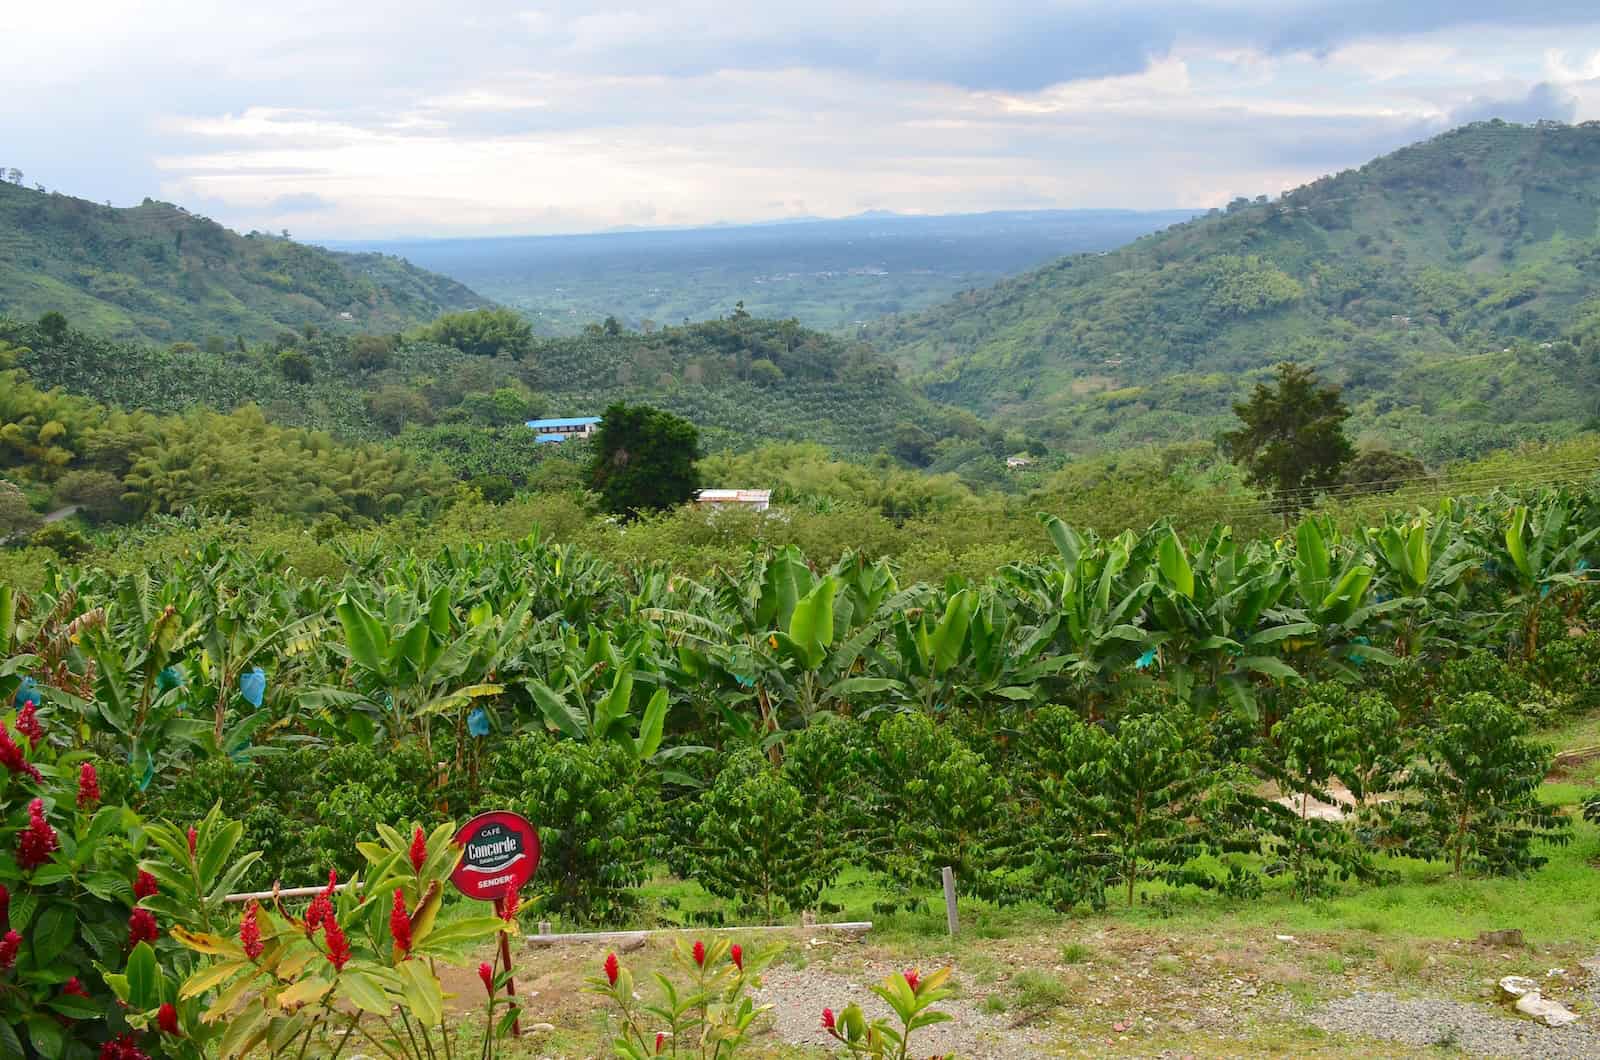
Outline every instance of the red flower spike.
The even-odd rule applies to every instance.
[[[421,827],[416,825],[409,850],[409,859],[415,873],[420,874],[427,858],[427,847],[426,838]]]
[[[617,982],[619,974],[619,962],[615,952],[610,952],[604,962],[604,971],[609,984],[614,987]]]
[[[328,949],[327,958],[337,971],[341,971],[352,955],[350,947],[337,921],[330,912],[324,922],[325,941]]]
[[[664,1050],[665,1040],[665,1034],[658,1031],[655,1041],[655,1051],[656,1055],[662,1054]]]
[[[132,891],[136,901],[159,894],[158,881],[148,871],[140,869],[133,885]]]
[[[64,995],[74,996],[84,998],[90,997],[76,976],[71,976],[62,987],[61,992]]]
[[[197,844],[197,829],[192,826],[187,830],[187,845],[191,857],[195,856]]]
[[[832,1031],[835,1027],[835,1019],[833,1011],[829,1008],[824,1008],[822,1012],[821,1021],[821,1025],[825,1030]]]
[[[181,1032],[179,1027],[177,1010],[172,1002],[164,1002],[159,1007],[157,1017],[157,1024],[161,1033],[176,1036],[181,1036]]]
[[[697,966],[703,967],[705,961],[706,953],[705,947],[702,941],[696,940],[693,946],[692,953],[693,958]]]
[[[31,747],[37,748],[39,742],[43,739],[44,731],[37,717],[36,704],[30,700],[25,702],[16,719],[16,726],[18,733],[27,737]]]
[[[13,967],[22,941],[21,936],[14,930],[9,930],[0,940],[0,970],[8,970]]]
[[[393,903],[390,919],[390,929],[395,945],[403,954],[408,956],[413,945],[411,920],[408,913],[403,890],[397,887],[393,893]]]
[[[36,783],[41,783],[43,778],[36,767],[25,759],[22,749],[13,740],[4,722],[0,722],[0,761],[11,773],[26,775]]]
[[[920,979],[919,972],[915,969],[908,969],[902,974],[907,984],[914,993],[917,990]]]
[[[34,798],[29,805],[29,824],[17,834],[17,859],[24,871],[31,871],[46,862],[59,846],[57,834],[45,818],[42,798]]]
[[[493,984],[493,969],[489,963],[485,962],[479,965],[478,972],[479,978],[483,983],[487,992],[492,996],[494,991]]]
[[[149,909],[135,908],[128,919],[129,936],[128,945],[130,949],[142,942],[154,943],[159,935],[158,925],[154,914]]]
[[[4,921],[8,919],[10,898],[10,892],[4,884],[0,884],[0,921]]]
[[[257,920],[258,907],[255,901],[251,900],[240,923],[239,936],[241,945],[247,957],[252,961],[259,958],[264,949]]]
[[[83,762],[80,771],[78,785],[77,804],[80,809],[85,810],[91,809],[100,802],[101,796],[96,769],[92,762]]]
[[[509,923],[514,922],[520,905],[520,893],[512,892],[497,900],[495,904],[496,914],[502,919]]]
[[[124,1034],[103,1044],[99,1056],[101,1060],[150,1060],[147,1054],[140,1050],[130,1034]]]
[[[730,957],[732,962],[739,971],[743,972],[743,956],[742,947],[735,943],[730,950]]]

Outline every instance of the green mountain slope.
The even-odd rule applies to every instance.
[[[1487,441],[1565,433],[1590,417],[1600,389],[1600,123],[1519,125],[1492,122],[1468,126],[1266,201],[1237,200],[1227,209],[1102,255],[1076,255],[921,314],[884,321],[871,335],[930,396],[1029,424],[1058,440],[1082,448],[1206,435],[1226,420],[1228,405],[1269,365],[1286,357],[1313,363],[1346,386],[1361,432],[1439,457],[1477,450]]]
[[[432,319],[442,311],[487,305],[486,301],[459,283],[384,255],[337,253],[263,234],[241,235],[174,205],[147,200],[140,206],[122,209],[0,182],[0,311],[26,320],[56,310],[84,329],[114,338],[199,342],[216,335],[233,344],[239,336],[251,341],[309,324],[358,331],[393,331]]]
[[[594,328],[579,336],[535,341],[518,357],[472,355],[420,336],[351,336],[328,330],[276,337],[268,343],[210,350],[105,340],[72,327],[59,336],[36,324],[0,317],[0,341],[19,346],[18,362],[41,388],[56,388],[122,408],[174,413],[202,406],[226,412],[245,405],[257,405],[273,423],[323,430],[345,439],[376,441],[393,437],[464,472],[508,474],[520,482],[539,458],[525,417],[596,415],[612,400],[642,401],[683,415],[699,425],[708,450],[744,450],[775,441],[819,442],[838,455],[867,456],[892,445],[902,425],[917,424],[931,446],[945,437],[983,437],[980,425],[967,414],[937,406],[897,378],[892,367],[869,348],[806,329],[791,321],[769,321],[742,314],[726,319],[644,333]],[[299,370],[285,373],[285,358],[292,356]],[[1004,455],[1002,438],[992,448]]]

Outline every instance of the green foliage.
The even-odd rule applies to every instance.
[[[424,335],[428,340],[474,356],[495,357],[503,354],[514,359],[520,359],[528,354],[533,345],[532,328],[520,315],[509,309],[480,309],[448,314],[437,319],[425,329]]]
[[[1533,841],[1566,842],[1566,820],[1540,803],[1536,790],[1549,770],[1550,752],[1526,738],[1527,721],[1490,693],[1474,692],[1449,701],[1440,712],[1439,724],[1421,743],[1422,758],[1409,783],[1419,796],[1416,820],[1407,823],[1413,847],[1424,856],[1446,858],[1458,875],[1466,868],[1498,874],[1536,869],[1545,859],[1533,851]]]
[[[648,801],[655,795],[652,776],[638,774],[626,751],[612,743],[585,743],[530,734],[511,743],[495,758],[484,787],[497,800],[483,808],[512,808],[538,822],[542,848],[539,882],[549,908],[581,923],[614,923],[638,901],[634,890],[646,877],[650,851],[647,843]]]
[[[692,500],[701,482],[695,463],[700,456],[698,432],[692,424],[671,414],[644,405],[632,406],[619,402],[607,407],[593,441],[593,453],[589,467],[589,482],[610,512],[630,516],[647,510],[668,508]]]
[[[1486,122],[1469,125],[1265,200],[1246,202],[1141,238],[1107,254],[1073,254],[986,289],[961,293],[935,309],[888,318],[864,330],[930,397],[1021,421],[1059,446],[1082,451],[1208,437],[1227,426],[1227,409],[1278,360],[1293,359],[1342,384],[1353,415],[1351,432],[1384,448],[1416,452],[1431,462],[1476,454],[1520,440],[1563,438],[1587,422],[1600,395],[1594,310],[1600,293],[1592,263],[1600,243],[1591,206],[1600,180],[1600,128],[1586,124]]]
[[[1277,382],[1274,388],[1258,384],[1250,401],[1233,406],[1243,426],[1222,436],[1223,443],[1234,461],[1244,466],[1249,484],[1272,494],[1277,507],[1288,514],[1306,506],[1312,496],[1336,483],[1355,450],[1344,434],[1344,421],[1350,416],[1337,387],[1319,387],[1314,370],[1287,362],[1277,365]]]
[[[1006,849],[1013,823],[1000,811],[1008,795],[1005,781],[953,733],[942,731],[924,714],[906,714],[889,719],[879,729],[869,774],[867,855],[893,882],[908,888],[923,888],[938,880],[943,866],[953,866],[960,892],[995,899],[1005,895]]]
[[[178,206],[146,199],[140,206],[122,209],[0,182],[0,231],[7,232],[7,252],[0,264],[0,304],[19,317],[34,318],[53,336],[64,336],[68,324],[118,338],[193,342],[223,334],[263,340],[284,329],[306,326],[388,331],[426,322],[443,311],[481,306],[485,301],[458,283],[383,254],[342,254],[260,233],[242,236]]]
[[[775,769],[758,751],[748,750],[730,758],[702,798],[696,842],[687,862],[688,874],[713,894],[755,906],[768,924],[777,922],[779,911],[797,912],[814,908],[821,890],[837,876],[843,864],[825,833],[839,825],[826,819],[779,770]]]

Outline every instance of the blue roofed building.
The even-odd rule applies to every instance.
[[[587,438],[593,435],[601,421],[599,417],[578,417],[528,420],[524,426],[537,432],[535,442],[540,444],[561,442],[573,438]]]

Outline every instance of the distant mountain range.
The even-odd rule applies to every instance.
[[[729,314],[740,301],[755,316],[796,318],[806,326],[842,331],[889,313],[920,309],[969,288],[980,287],[1071,252],[1109,250],[1143,234],[1192,218],[1195,211],[1041,210],[934,216],[875,211],[840,219],[787,219],[754,224],[620,231],[584,235],[498,237],[326,243],[332,248],[397,255],[454,278],[488,296],[524,311],[545,334],[565,334],[611,315],[629,327],[710,319]]]
[[[431,320],[442,312],[490,304],[460,283],[383,255],[338,253],[259,232],[244,236],[175,205],[148,200],[133,208],[117,208],[0,181],[0,313],[28,320],[50,311],[63,312],[76,327],[111,338],[200,342],[215,336],[232,345],[241,337],[252,342],[309,325],[343,331],[390,332]]]
[[[1208,435],[1228,421],[1228,406],[1276,360],[1312,362],[1346,386],[1360,429],[1372,440],[1446,457],[1514,439],[1573,430],[1594,416],[1600,355],[1600,123],[1517,125],[1497,121],[1470,125],[1294,190],[1276,201],[1238,199],[1224,211],[1146,236],[1108,254],[1076,254],[929,309],[876,322],[866,332],[930,397],[1031,426],[1060,442],[1084,449]]]

